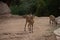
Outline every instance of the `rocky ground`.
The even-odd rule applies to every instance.
[[[34,27],[34,32],[33,33],[29,33],[28,28],[26,32],[24,32],[25,19],[23,18],[14,18],[10,19],[12,18],[8,19],[0,20],[0,40],[56,40],[56,38],[53,32],[53,31],[56,27],[50,25],[49,22],[49,18],[47,17],[37,17],[33,20],[35,20]]]

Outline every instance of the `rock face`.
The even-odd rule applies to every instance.
[[[11,11],[7,4],[4,3],[0,1],[0,18],[7,17],[9,17],[11,14],[10,15]]]

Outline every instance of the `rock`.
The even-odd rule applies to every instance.
[[[59,28],[55,30],[54,31],[55,36],[56,35],[57,40],[60,40],[60,28]]]
[[[60,36],[60,28],[59,28],[55,30],[54,31],[55,35]]]
[[[56,20],[58,24],[59,27],[60,25],[60,17],[59,15],[56,19]]]
[[[11,14],[11,11],[7,4],[3,2],[0,1],[0,18],[7,17],[11,16],[10,12]]]
[[[56,20],[59,24],[60,23],[60,16],[56,18]]]

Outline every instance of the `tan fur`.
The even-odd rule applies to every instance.
[[[24,31],[26,31],[26,26],[28,22],[28,27],[29,31],[33,32],[33,30],[34,18],[32,15],[28,15],[24,18],[26,18],[26,21]]]
[[[54,24],[53,23],[57,25],[57,23],[55,19],[55,16],[51,15],[49,17],[50,20],[49,21],[50,24]]]

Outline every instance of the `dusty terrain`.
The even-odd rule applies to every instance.
[[[24,32],[25,19],[23,18],[14,18],[6,20],[6,18],[4,22],[2,19],[2,23],[0,20],[1,24],[0,22],[0,40],[56,40],[55,36],[52,31],[55,27],[51,26],[49,23],[49,18],[47,17],[37,17],[33,20],[35,20],[34,27],[34,32],[33,33],[29,33],[28,30],[28,28],[26,32]]]

